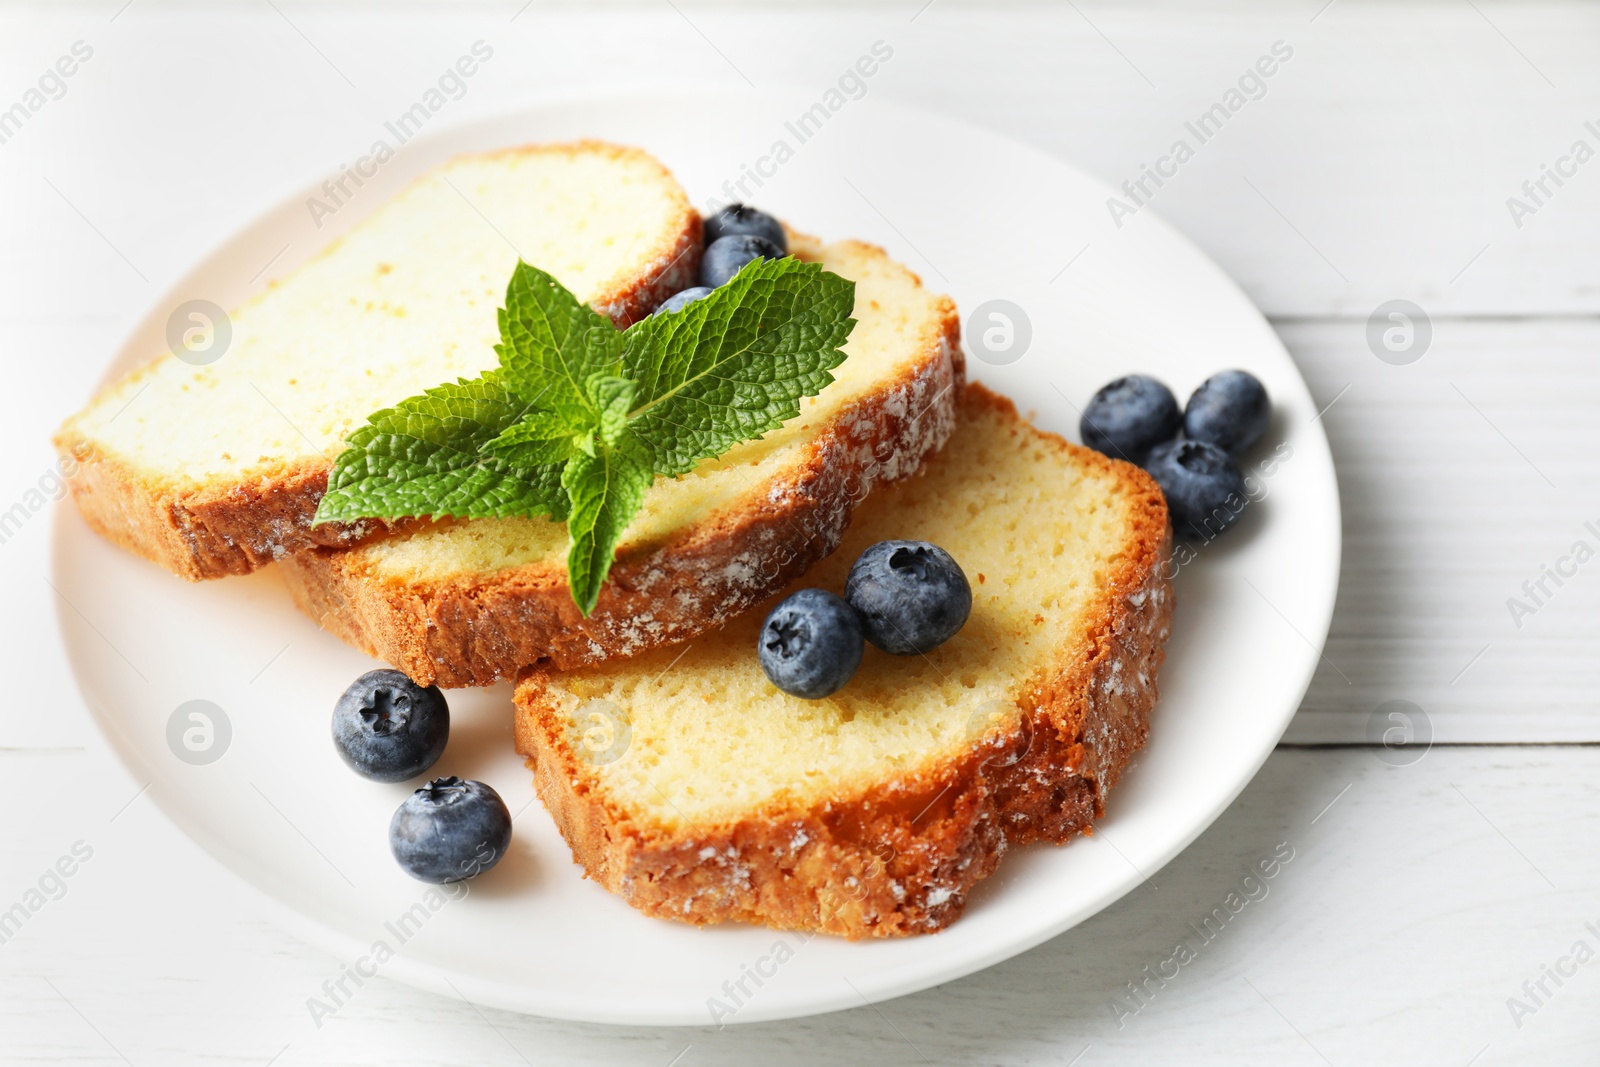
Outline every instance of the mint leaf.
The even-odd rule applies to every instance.
[[[610,321],[576,298],[549,274],[519,260],[507,289],[505,307],[498,312],[501,341],[496,347],[504,380],[517,395],[540,408],[562,415],[575,423],[592,424],[597,414],[584,385],[595,372],[615,373],[619,368],[624,336]]]
[[[509,390],[499,374],[491,371],[478,378],[442,385],[376,413],[346,439],[346,447],[336,459],[314,521],[349,521],[361,518],[422,516],[471,518],[544,515],[564,520],[569,503],[560,481],[561,466],[515,467],[483,449],[527,412],[528,405]]]
[[[598,433],[600,438],[608,444],[615,444],[628,424],[628,417],[633,405],[638,384],[632,380],[609,375],[602,372],[590,377],[586,383],[586,391],[598,412]]]
[[[585,617],[593,611],[602,585],[610,569],[620,536],[639,508],[654,478],[647,451],[631,433],[624,432],[614,443],[598,442],[593,457],[579,452],[569,460],[560,479],[572,502],[567,522],[570,541],[568,557],[568,579],[572,597]]]
[[[854,283],[812,264],[786,258],[754,261],[718,290],[674,313],[648,318],[624,331],[623,373],[640,382],[630,428],[652,450],[655,472],[676,476],[744,441],[759,438],[799,414],[799,399],[818,392],[834,379],[829,372],[846,358],[841,348],[853,327]]]
[[[578,446],[578,440],[592,432],[555,412],[535,411],[526,415],[484,446],[486,452],[515,466],[526,467],[565,463]]]
[[[569,525],[568,571],[572,598],[586,616],[594,609],[623,532],[638,511],[657,474],[678,475],[799,415],[799,400],[828,386],[853,326],[854,283],[799,260],[755,261],[712,294],[677,311],[647,319],[623,333],[575,297],[548,274],[519,261],[500,312],[499,370],[438,387],[375,414],[348,439],[334,466],[315,521],[350,520],[366,517],[446,516],[468,518],[545,515]]]

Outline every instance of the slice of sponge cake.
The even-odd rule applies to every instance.
[[[588,875],[648,914],[699,924],[735,920],[860,937],[892,937],[938,930],[958,917],[973,884],[993,872],[1006,848],[1037,840],[1062,842],[1091,828],[1124,766],[1145,739],[1172,612],[1166,504],[1145,472],[1034,429],[1007,402],[974,384],[965,388],[953,441],[919,476],[880,493],[863,506],[839,549],[801,582],[840,592],[851,562],[867,545],[892,537],[930,540],[950,551],[973,583],[973,613],[962,631],[928,656],[893,657],[870,647],[855,678],[833,697],[811,702],[783,694],[768,682],[757,661],[757,635],[769,603],[691,644],[567,673],[531,669],[517,685],[516,740],[534,772],[539,794]]]
[[[298,604],[326,628],[424,683],[451,686],[488,684],[540,661],[567,668],[639,652],[714,629],[774,592],[834,548],[857,506],[874,486],[906,477],[945,442],[952,429],[962,372],[954,302],[923,288],[916,276],[875,247],[850,240],[824,246],[813,238],[791,234],[792,252],[856,282],[855,326],[832,384],[802,403],[800,415],[762,440],[749,442],[677,479],[658,479],[624,538],[594,613],[584,619],[572,602],[565,577],[566,527],[542,518],[441,523],[346,550],[319,550],[288,558],[281,569]]]
[[[540,267],[622,326],[637,319],[696,277],[701,237],[699,217],[670,173],[643,151],[592,142],[527,147],[459,158],[420,179],[307,264],[231,314],[231,342],[215,361],[198,367],[166,353],[112,385],[61,428],[56,447],[75,458],[74,496],[87,521],[102,534],[189,579],[244,573],[287,553],[323,544],[349,544],[385,527],[381,522],[311,525],[340,442],[373,412],[443,382],[474,376],[496,364],[497,310],[518,257]]]

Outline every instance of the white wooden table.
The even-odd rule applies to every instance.
[[[1600,527],[1600,162],[1573,156],[1576,140],[1600,151],[1600,8],[1578,3],[1254,4],[1195,11],[1168,5],[887,3],[809,10],[674,3],[318,9],[287,1],[222,9],[113,4],[0,11],[0,110],[17,101],[80,40],[93,52],[0,146],[0,338],[9,382],[0,461],[0,513],[22,502],[29,517],[0,544],[8,698],[0,703],[0,910],[23,898],[64,855],[93,853],[0,949],[0,1062],[175,1064],[882,1063],[1574,1064],[1600,1062],[1600,963],[1581,962],[1600,944],[1600,564],[1583,565],[1533,604],[1524,589]],[[48,431],[87,395],[117,341],[158,292],[217,239],[310,175],[327,172],[365,143],[373,118],[402,107],[478,38],[496,53],[451,112],[460,118],[542,92],[686,82],[824,87],[877,39],[895,50],[869,92],[957,115],[1048,149],[1116,183],[1138,178],[1277,41],[1293,53],[1151,201],[1220,261],[1271,316],[1326,409],[1345,507],[1345,572],[1325,661],[1285,742],[1227,815],[1152,881],[1090,922],[1008,963],[929,992],[828,1017],[718,1031],[608,1028],[516,1017],[377,980],[319,1029],[304,1005],[337,963],[270,925],[237,895],[229,877],[164,822],[98,741],[60,650],[46,575],[50,519],[28,491],[50,487]],[[1164,987],[1146,979],[1255,862],[1282,845],[1294,853],[1281,875]],[[1404,366],[1380,361],[1367,344],[1368,315],[1394,298],[1421,305],[1434,333],[1426,355]],[[1399,698],[1422,708],[1434,747],[1403,767],[1364,743],[1374,708]],[[888,232],[869,235],[916,264],[907,242]]]

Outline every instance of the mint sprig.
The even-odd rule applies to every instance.
[[[799,401],[830,384],[853,325],[854,283],[814,265],[789,258],[754,261],[713,293],[673,313],[650,317],[622,332],[538,268],[518,262],[500,316],[499,368],[474,379],[442,385],[375,414],[349,437],[334,466],[314,521],[350,521],[362,518],[545,516],[569,525],[568,575],[572,598],[585,616],[593,611],[619,542],[657,475],[677,476],[743,442],[763,436],[799,414]]]

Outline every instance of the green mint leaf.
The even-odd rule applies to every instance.
[[[350,521],[367,517],[393,518],[415,516],[473,518],[544,514],[561,521],[567,516],[568,496],[562,485],[560,465],[518,468],[484,451],[486,445],[519,420],[529,408],[526,402],[513,394],[499,374],[491,371],[478,378],[442,385],[375,414],[347,438],[346,447],[336,459],[314,521]]]
[[[644,319],[624,332],[623,373],[639,382],[630,427],[651,452],[656,473],[678,475],[744,441],[759,438],[799,414],[799,399],[817,393],[834,379],[829,372],[846,358],[841,348],[853,328],[854,282],[793,258],[753,261],[722,287],[676,312]]]
[[[598,435],[606,444],[615,444],[628,424],[628,417],[633,407],[638,384],[632,380],[598,372],[586,380],[586,391],[599,415]]]
[[[586,616],[593,611],[623,532],[639,510],[656,474],[678,475],[744,441],[758,438],[799,414],[799,400],[828,386],[853,326],[854,283],[794,258],[751,263],[718,291],[675,312],[647,319],[623,333],[576,298],[548,274],[519,261],[500,312],[499,370],[438,387],[375,414],[348,439],[334,466],[316,521],[415,516],[472,518],[545,515],[569,525],[568,569],[572,598]]]
[[[592,457],[579,452],[569,460],[560,479],[572,502],[567,520],[569,536],[568,577],[572,598],[586,617],[593,611],[602,585],[609,572],[620,536],[638,510],[654,478],[647,449],[630,433],[624,433],[613,443],[599,442]]]
[[[564,464],[577,448],[579,439],[590,432],[557,412],[535,411],[526,415],[484,446],[485,452],[518,467],[534,467],[550,464]]]
[[[499,310],[500,344],[496,346],[502,373],[511,390],[537,408],[552,411],[587,427],[595,425],[597,414],[584,386],[588,378],[597,372],[618,372],[624,337],[609,320],[580,301],[549,274],[520,261],[507,288],[505,307]]]

